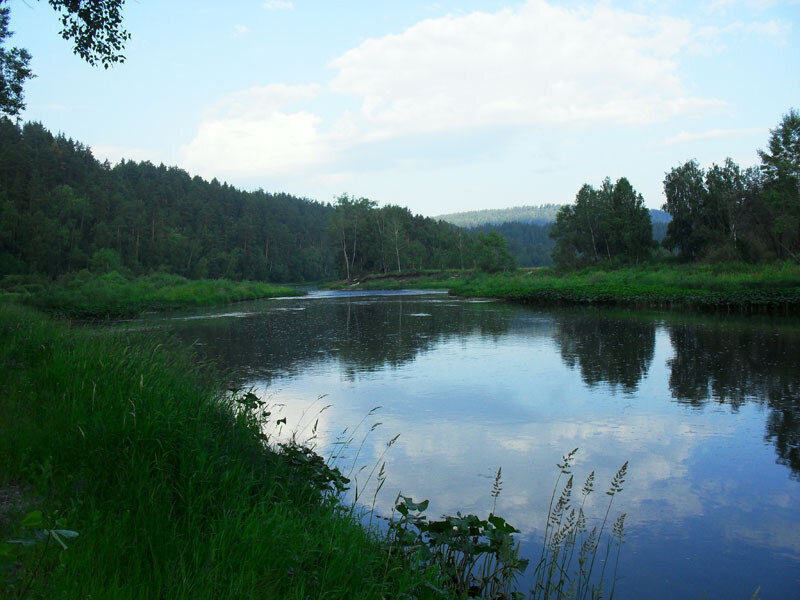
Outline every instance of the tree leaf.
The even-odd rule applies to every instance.
[[[24,527],[31,527],[33,528],[42,526],[43,520],[43,515],[40,510],[36,510],[26,515],[21,524]]]

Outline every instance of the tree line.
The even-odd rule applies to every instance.
[[[606,178],[598,190],[586,183],[579,191],[574,203],[560,208],[550,234],[555,241],[553,260],[560,266],[582,266],[604,262],[639,262],[659,253],[672,253],[686,261],[704,260],[709,261],[736,260],[754,261],[794,259],[800,261],[800,112],[791,109],[771,132],[767,149],[759,151],[761,166],[743,169],[729,158],[704,170],[695,160],[689,160],[667,172],[664,181],[665,202],[662,208],[672,217],[660,246],[653,240],[654,228],[642,197],[625,177],[613,182]]]
[[[114,166],[96,160],[87,146],[60,135],[54,136],[37,122],[18,126],[6,118],[0,120],[0,275],[38,274],[52,279],[87,268],[98,273],[116,270],[136,275],[161,271],[193,278],[221,278],[285,282],[313,281],[341,276],[351,278],[362,273],[485,266],[489,271],[512,266],[505,255],[497,257],[497,239],[470,233],[448,223],[416,215],[399,206],[379,206],[371,200],[343,195],[332,205],[281,193],[245,192],[213,179],[209,182],[177,168],[125,160]]]
[[[534,267],[549,266],[553,264],[552,252],[555,246],[555,240],[549,235],[561,205],[553,205],[549,205],[515,207],[515,208],[454,213],[440,217],[448,222],[465,227],[470,231],[487,233],[494,230],[501,234],[508,241],[508,249],[512,255],[517,266],[522,267]],[[659,243],[665,238],[668,224],[671,219],[669,214],[661,210],[649,209],[652,225],[652,238]],[[481,223],[476,225],[465,225],[461,223]]]

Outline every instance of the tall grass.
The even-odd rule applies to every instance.
[[[493,275],[475,274],[454,280],[449,287],[450,292],[460,296],[501,298],[529,303],[552,304],[613,304],[658,307],[688,307],[717,310],[777,310],[796,311],[800,306],[800,267],[792,263],[761,265],[729,263],[714,265],[699,265],[660,264],[624,267],[612,270],[596,268],[564,272],[549,268],[519,271],[514,273]]]
[[[210,369],[170,344],[95,330],[75,330],[24,307],[4,304],[0,314],[0,490],[21,490],[23,501],[6,520],[0,519],[0,540],[11,538],[25,513],[35,508],[51,515],[58,511],[65,526],[80,533],[67,550],[50,556],[39,569],[29,597],[150,599],[155,598],[327,598],[434,597],[435,572],[413,569],[402,555],[387,556],[382,539],[362,527],[350,510],[337,502],[343,475],[312,452],[294,444],[275,445],[263,433],[262,418],[247,396],[220,395],[209,375]],[[19,593],[19,582],[34,568],[32,555],[22,553],[12,571],[0,571],[5,595]]]
[[[129,279],[114,271],[99,276],[83,271],[54,283],[17,284],[12,278],[3,282],[8,292],[24,302],[52,313],[68,317],[93,318],[128,316],[145,312],[224,303],[268,297],[301,295],[305,293],[283,286],[278,286],[261,282],[218,280],[189,280],[180,276],[161,273]]]
[[[414,272],[365,277],[359,281],[327,283],[331,289],[360,289],[375,290],[411,288],[424,289],[447,289],[451,294],[468,297],[485,297],[548,305],[575,304],[593,305],[604,304],[663,308],[668,307],[690,307],[709,310],[764,311],[797,311],[800,307],[800,266],[791,262],[755,265],[746,263],[684,264],[662,262],[613,268],[599,266],[572,271],[565,271],[552,268],[519,269],[508,273],[489,274],[478,271],[458,270],[431,272]]]

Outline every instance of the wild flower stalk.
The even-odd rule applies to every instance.
[[[584,507],[587,499],[595,487],[595,474],[591,471],[581,490],[581,499],[578,506],[573,506],[573,478],[571,467],[577,449],[563,457],[558,466],[560,471],[550,503],[540,559],[535,570],[535,583],[531,595],[531,599],[598,599],[605,596],[606,569],[611,562],[610,558],[612,549],[616,549],[610,596],[614,596],[621,544],[624,540],[624,512],[615,520],[611,533],[606,535],[606,527],[614,499],[622,491],[628,465],[627,460],[614,476],[608,490],[609,501],[600,525],[588,530]],[[603,539],[605,539],[605,552],[602,560],[603,566],[599,574],[595,575],[595,566]],[[557,498],[556,493],[562,475],[570,475]]]

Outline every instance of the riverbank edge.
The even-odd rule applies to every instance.
[[[473,271],[416,272],[365,277],[356,281],[339,281],[326,284],[327,288],[344,290],[445,289],[453,296],[500,299],[527,304],[546,305],[594,305],[665,309],[686,309],[707,311],[800,313],[800,266],[790,263],[763,265],[750,265],[739,263],[710,265],[650,265],[612,269],[588,269],[566,272],[551,268],[521,269],[508,273],[489,274]]]
[[[25,535],[24,514],[40,509],[46,518],[67,519],[66,526],[79,533],[62,553],[51,548],[40,562],[37,549],[22,550],[11,565],[0,562],[0,593],[16,594],[25,579],[34,572],[30,594],[63,598],[107,597],[124,598],[253,598],[336,597],[341,598],[442,597],[436,573],[416,568],[412,557],[392,555],[382,534],[366,529],[351,508],[338,504],[340,475],[309,449],[271,442],[263,433],[264,415],[258,416],[253,396],[222,394],[212,367],[170,341],[111,330],[77,327],[16,303],[0,304],[0,476],[0,542]]]
[[[228,304],[235,302],[271,298],[301,296],[307,293],[289,286],[252,281],[210,280],[191,280],[178,276],[161,273],[129,279],[114,271],[100,275],[83,272],[57,282],[25,282],[4,281],[3,300],[21,302],[53,315],[74,319],[95,319],[132,317],[149,312],[171,311],[190,308]]]

